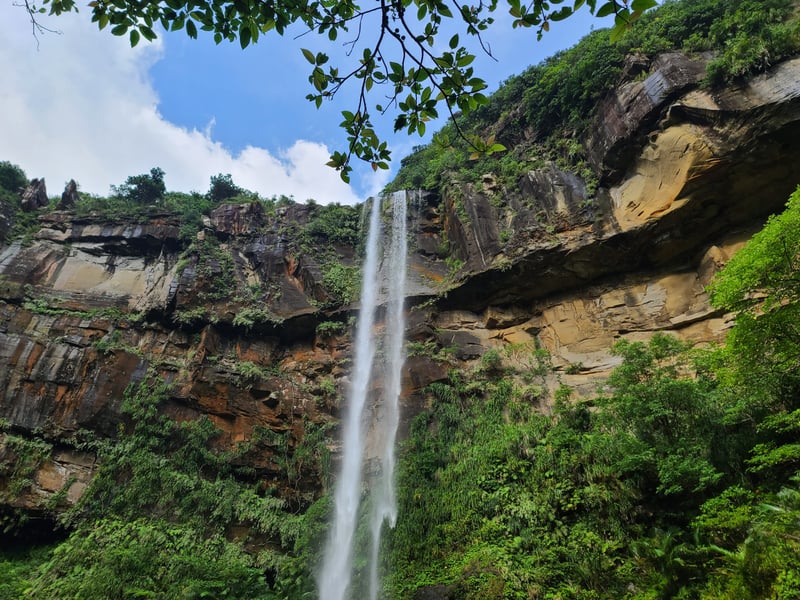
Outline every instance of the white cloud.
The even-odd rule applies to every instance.
[[[158,96],[148,79],[148,70],[163,54],[163,45],[143,43],[131,50],[126,38],[116,38],[106,31],[98,32],[86,12],[47,19],[45,25],[64,31],[61,35],[49,33],[40,37],[38,49],[23,9],[2,2],[0,14],[5,31],[0,40],[0,160],[8,160],[23,167],[29,177],[46,177],[50,195],[58,194],[66,181],[73,177],[85,191],[106,195],[110,185],[122,183],[127,176],[149,171],[155,165],[165,170],[168,189],[184,191],[206,191],[211,175],[229,172],[237,184],[266,196],[284,194],[302,202],[311,197],[321,203],[336,202],[352,204],[361,200],[350,187],[344,184],[334,170],[326,166],[330,153],[326,145],[302,139],[278,153],[251,146],[235,156],[213,137],[213,120],[201,131],[180,127],[167,121],[158,111]],[[364,185],[377,190],[378,180]]]

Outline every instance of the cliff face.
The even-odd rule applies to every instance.
[[[698,343],[722,339],[729,322],[711,309],[704,289],[713,275],[797,186],[800,155],[800,59],[783,62],[767,74],[714,95],[698,88],[704,60],[670,53],[647,65],[647,77],[623,83],[604,100],[586,146],[600,185],[590,199],[585,181],[552,165],[526,174],[512,190],[488,178],[479,185],[453,185],[443,198],[422,194],[410,198],[410,229],[414,232],[409,275],[409,350],[404,387],[406,419],[426,405],[425,385],[444,378],[451,363],[469,367],[489,350],[503,350],[503,360],[524,360],[513,349],[545,347],[550,356],[542,386],[554,386],[560,381],[590,394],[615,364],[608,347],[622,335],[641,340],[663,329]],[[303,205],[284,206],[270,214],[258,203],[219,206],[188,249],[175,216],[152,214],[140,222],[115,222],[65,211],[43,215],[33,242],[8,244],[0,254],[0,418],[6,434],[0,433],[0,496],[6,504],[37,513],[58,492],[61,507],[74,503],[91,479],[96,457],[75,447],[76,436],[112,436],[124,419],[121,408],[126,387],[154,376],[174,384],[165,411],[182,421],[206,415],[224,432],[217,443],[226,447],[258,438],[265,429],[286,437],[290,454],[311,430],[326,429],[330,448],[336,450],[336,429],[350,362],[350,319],[358,306],[337,307],[333,268],[345,272],[358,261],[351,244],[331,244],[324,259],[318,248],[299,249],[293,239],[312,211]],[[244,457],[260,479],[274,481],[284,495],[309,499],[320,489],[320,475],[313,465],[302,466],[292,482],[287,479],[274,444],[260,440]],[[20,495],[7,493],[23,459],[7,441],[9,435],[49,441],[53,448],[28,467],[30,483]]]

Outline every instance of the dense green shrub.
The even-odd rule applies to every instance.
[[[137,205],[147,205],[154,204],[162,200],[166,192],[166,188],[164,180],[165,173],[160,167],[155,167],[150,170],[149,174],[142,174],[128,177],[124,183],[118,186],[111,186],[112,195],[131,202]]]
[[[17,165],[13,164],[8,161],[0,161],[0,193],[19,199],[22,191],[28,183],[28,179],[22,168]]]
[[[52,549],[45,547],[20,548],[12,549],[4,548],[0,550],[0,600],[19,600],[25,597],[25,592],[29,587],[41,565],[46,562]]]
[[[735,10],[727,10],[722,18],[714,22],[709,29],[708,40],[711,47],[720,49],[719,55],[709,66],[707,80],[712,85],[719,85],[766,69],[782,59],[795,54],[800,46],[800,23],[796,20],[786,21],[787,16],[794,8],[793,0],[738,0]]]
[[[317,325],[316,330],[317,335],[324,338],[339,335],[345,332],[347,328],[345,323],[338,321],[322,321]]]
[[[715,449],[725,448],[719,426],[724,412],[714,401],[711,381],[680,376],[691,368],[685,356],[688,346],[662,334],[657,334],[646,344],[622,340],[613,346],[613,353],[623,357],[623,364],[614,371],[609,380],[614,392],[601,403],[605,409],[603,417],[615,431],[617,443],[624,447],[622,460],[615,467],[622,477],[632,476],[637,479],[637,486],[649,497],[654,499],[670,497],[669,503],[676,509],[682,496],[692,502],[694,494],[712,489],[722,476],[720,468],[731,467],[729,454],[715,457]]]
[[[348,304],[357,300],[360,290],[360,270],[358,267],[345,265],[337,261],[331,260],[324,267],[323,278],[323,282],[328,298],[326,306],[331,307],[343,306]]]
[[[18,589],[31,585],[27,597],[55,600],[71,598],[284,598],[269,587],[267,574],[277,589],[311,589],[310,559],[292,555],[297,540],[298,553],[313,554],[306,529],[319,531],[319,511],[305,518],[294,515],[294,508],[253,482],[251,471],[237,466],[237,457],[265,440],[258,438],[228,453],[213,449],[213,441],[219,432],[207,418],[179,423],[161,412],[170,386],[151,381],[128,391],[122,409],[129,421],[115,440],[96,440],[91,443],[100,458],[100,468],[80,502],[64,516],[64,524],[74,530],[70,538],[57,546],[38,572],[20,576],[15,567],[26,557],[3,557],[0,566],[17,578],[8,583]],[[288,447],[282,459],[300,469],[315,456],[312,449],[323,446],[325,429],[310,428],[308,439],[298,445],[300,455]],[[232,541],[229,534],[233,525],[248,525],[249,538]],[[259,540],[260,552],[245,553],[242,542]]]
[[[100,519],[78,530],[56,548],[51,559],[42,566],[40,574],[25,597],[52,600],[83,598],[131,599],[136,598],[175,598],[262,599],[273,598],[265,581],[263,572],[238,544],[228,541],[218,534],[206,535],[195,527],[158,520],[144,518],[131,521]]]
[[[344,205],[333,203],[326,205],[319,205],[315,203],[310,205],[312,209],[311,217],[301,232],[300,236],[309,242],[336,244],[356,248],[359,243],[361,233],[360,229],[361,207]]]
[[[220,174],[210,177],[210,186],[206,196],[211,202],[218,203],[234,198],[244,191],[233,182],[231,174]]]

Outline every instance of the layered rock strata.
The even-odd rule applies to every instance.
[[[410,209],[412,248],[409,276],[409,355],[403,389],[407,418],[428,403],[424,386],[446,377],[449,367],[475,368],[489,349],[518,371],[539,369],[542,390],[531,398],[547,409],[546,389],[562,382],[590,394],[616,364],[608,347],[622,335],[642,340],[661,330],[698,343],[721,340],[730,318],[711,310],[705,288],[713,275],[773,211],[778,211],[800,180],[800,60],[786,61],[765,75],[715,94],[698,88],[704,59],[672,54],[646,65],[648,76],[621,85],[601,104],[596,124],[586,143],[601,185],[590,198],[586,181],[553,165],[525,174],[511,190],[487,178],[481,186],[454,184],[443,198],[430,195]],[[293,236],[308,220],[310,207],[293,204],[268,214],[259,203],[219,206],[194,240],[184,240],[176,217],[152,212],[143,222],[113,222],[64,210],[41,216],[41,228],[29,245],[16,241],[0,251],[0,456],[0,490],[7,490],[16,457],[10,437],[47,440],[53,451],[30,471],[30,485],[11,503],[17,508],[38,512],[57,494],[62,507],[75,502],[91,477],[95,457],[75,451],[69,441],[80,432],[112,437],[123,419],[121,406],[126,388],[151,376],[173,383],[166,411],[178,420],[208,416],[223,432],[218,443],[227,447],[252,439],[264,428],[287,437],[290,452],[311,428],[337,423],[350,362],[350,321],[358,306],[336,306],[320,255],[294,245]],[[274,483],[284,494],[316,494],[321,484],[312,470],[289,486],[277,461],[274,447],[263,441],[244,457],[260,478]],[[328,248],[345,267],[358,264],[353,247]],[[529,361],[532,347],[548,350],[546,373]],[[334,428],[329,443],[336,450]]]

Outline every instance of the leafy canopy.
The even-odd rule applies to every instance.
[[[156,203],[163,199],[166,192],[166,188],[164,180],[165,173],[160,167],[155,167],[150,170],[149,174],[142,174],[133,176],[129,176],[123,184],[119,186],[112,186],[112,195],[139,205],[147,205]]]
[[[133,47],[143,38],[152,42],[157,36],[154,26],[160,25],[167,31],[183,30],[193,39],[203,30],[212,34],[216,43],[237,41],[243,49],[271,31],[283,36],[293,24],[335,41],[343,35],[351,62],[345,65],[331,65],[327,54],[304,49],[302,53],[312,67],[308,79],[313,91],[306,98],[320,107],[324,100],[334,97],[345,84],[353,81],[360,91],[354,110],[343,111],[341,126],[349,136],[346,150],[333,152],[329,165],[339,170],[343,179],[348,182],[352,155],[370,163],[373,169],[387,169],[390,152],[373,127],[372,116],[394,112],[394,129],[424,135],[427,121],[438,117],[443,107],[451,116],[459,111],[467,113],[486,103],[485,82],[471,67],[476,55],[469,45],[491,54],[481,36],[493,22],[499,0],[490,0],[471,5],[455,0],[383,0],[363,7],[352,0],[269,1],[257,2],[222,0],[160,0],[148,3],[131,0],[91,0],[92,21],[117,36],[127,35]],[[539,37],[550,28],[550,23],[567,18],[584,5],[598,18],[614,14],[618,33],[657,2],[653,0],[536,0],[505,0],[515,27],[536,27]],[[41,0],[41,4],[24,0],[36,31],[36,14],[77,11],[75,0]],[[500,144],[472,139],[475,152],[486,154],[505,150]],[[457,31],[444,45],[441,38],[445,32]],[[378,95],[379,102],[368,102],[370,91]]]
[[[8,161],[0,161],[0,194],[15,196],[19,195],[24,187],[28,185],[28,179],[24,171],[17,165],[13,164]]]

